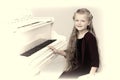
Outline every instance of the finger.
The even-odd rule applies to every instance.
[[[51,50],[55,52],[55,48],[51,46],[48,46]]]
[[[53,46],[48,46],[49,48],[53,48]]]
[[[47,46],[51,49],[56,49],[52,46]]]
[[[50,47],[49,45],[48,48],[52,49],[51,45]]]

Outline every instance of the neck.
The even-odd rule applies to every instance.
[[[79,31],[78,33],[78,37],[79,39],[84,37],[84,35],[88,32],[87,28],[86,30]]]
[[[82,30],[77,33],[82,34],[84,34],[89,31],[86,29],[84,30]]]

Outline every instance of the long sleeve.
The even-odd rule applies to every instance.
[[[88,48],[90,55],[91,62],[91,66],[95,67],[99,67],[99,58],[98,47],[97,42],[95,37],[90,33],[88,36],[87,40]]]

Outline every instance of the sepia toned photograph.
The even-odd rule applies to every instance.
[[[27,0],[23,1],[16,1],[14,0],[10,2],[2,1],[1,4],[1,21],[0,26],[1,24],[0,31],[1,39],[0,61],[1,65],[0,74],[1,75],[0,79],[7,80],[65,80],[106,80],[110,80],[119,79],[118,73],[120,67],[119,62],[119,43],[118,45],[119,39],[119,31],[117,23],[119,23],[117,19],[119,15],[120,11],[119,12],[117,8],[118,2],[116,1],[113,8],[111,7],[112,1],[108,5],[108,1],[82,0],[72,0],[66,1],[68,0],[62,1],[57,0],[47,1],[49,0],[41,1],[42,0],[30,1]]]

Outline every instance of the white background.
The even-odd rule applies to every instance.
[[[40,10],[38,9],[46,9],[50,10],[54,9],[53,14],[52,14],[51,10],[49,16],[53,15],[53,17],[56,17],[56,22],[54,26],[54,29],[60,34],[65,35],[68,39],[71,29],[72,31],[73,23],[72,18],[73,14],[78,8],[85,7],[89,9],[93,13],[94,17],[94,25],[95,29],[99,42],[102,60],[102,66],[101,77],[103,77],[103,80],[106,79],[112,80],[119,79],[120,64],[119,63],[119,51],[120,40],[119,36],[120,32],[119,30],[120,28],[119,21],[120,15],[119,4],[119,0],[63,0],[50,0],[52,1],[43,0],[45,1],[39,0],[15,0],[8,1],[4,0],[5,1],[0,1],[0,38],[1,36],[0,45],[1,48],[0,53],[0,63],[1,69],[0,74],[3,75],[4,73],[4,76],[0,77],[0,78],[11,77],[8,75],[12,73],[13,72],[9,72],[9,68],[10,62],[8,66],[8,64],[5,64],[9,62],[9,56],[12,56],[11,50],[12,46],[10,36],[11,36],[10,31],[11,30],[7,23],[16,18],[21,17],[21,14],[27,15],[26,10],[32,10],[33,15],[36,16],[44,15],[46,14],[47,16],[47,13],[42,14],[41,12],[39,15]],[[62,10],[57,10],[57,9],[61,9]],[[48,12],[50,11],[46,11],[44,12]],[[63,13],[62,11],[63,9]]]

